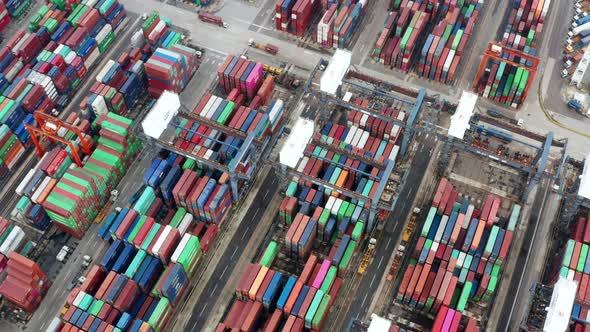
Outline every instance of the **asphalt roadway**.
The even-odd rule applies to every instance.
[[[255,229],[257,224],[267,207],[269,202],[266,198],[268,195],[273,196],[278,188],[276,175],[272,171],[265,174],[263,179],[263,183],[244,218],[240,223],[238,228],[222,255],[212,275],[213,277],[208,280],[203,293],[194,307],[192,316],[186,325],[185,331],[203,331],[205,328],[204,324],[211,313],[220,294],[232,273],[240,273],[243,271],[234,271],[239,259]],[[239,222],[235,220],[232,222]]]
[[[426,171],[432,151],[435,145],[434,137],[430,136],[419,143],[415,156],[409,169],[409,174],[394,211],[389,216],[380,237],[377,241],[376,251],[373,259],[362,279],[356,291],[352,296],[353,300],[347,312],[344,316],[346,321],[339,323],[349,327],[352,320],[359,319],[363,319],[374,296],[379,285],[381,279],[389,267],[387,263],[402,232],[403,222],[410,211],[413,207],[408,202],[413,202]],[[344,330],[341,325],[340,330]]]
[[[536,231],[542,215],[548,196],[550,185],[546,179],[540,183],[538,192],[532,207],[528,225],[522,243],[523,246],[518,250],[518,256],[514,271],[510,280],[509,289],[507,293],[511,295],[504,302],[501,315],[496,327],[496,331],[512,331],[517,330],[520,323],[517,316],[512,317],[515,310],[520,299],[528,299],[528,294],[527,283],[522,283],[523,278],[528,274],[534,273],[535,269],[528,266],[528,262],[531,251],[530,249],[536,239]],[[515,247],[511,251],[517,252]],[[529,302],[524,302],[523,305]],[[545,241],[545,239],[540,240]]]

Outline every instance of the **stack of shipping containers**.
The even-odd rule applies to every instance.
[[[369,217],[369,203],[377,190],[380,169],[309,142],[297,171],[326,182],[333,186],[356,192],[367,200],[354,199],[296,177],[289,183],[279,209],[278,221],[281,225],[280,229],[265,249],[259,262],[249,264],[236,286],[236,298],[226,316],[217,327],[217,332],[230,329],[275,331],[281,325],[285,331],[321,330],[331,307],[352,265],[352,260],[360,242],[372,226]],[[395,144],[402,131],[390,123],[352,111],[347,115],[348,125],[325,123],[314,137],[325,144],[348,150],[351,155],[356,153],[381,163],[388,159],[395,163],[398,148]],[[384,115],[404,121],[405,116],[399,104],[381,110]],[[357,98],[352,102],[360,105],[368,101],[362,98]]]
[[[34,227],[42,231],[47,229],[51,221],[49,217],[45,212],[42,205],[59,180],[71,165],[73,161],[66,149],[61,147],[56,147],[43,155],[35,167],[28,171],[23,180],[20,182],[15,191],[20,198],[16,206],[11,215],[14,219],[31,224]],[[65,121],[67,123],[77,128],[84,133],[89,132],[91,124],[86,120],[82,120],[75,113],[71,113]],[[68,130],[56,133],[62,138],[73,143],[80,153],[78,137],[72,132]],[[85,139],[88,144],[93,145],[90,136],[86,134]]]
[[[8,253],[8,261],[6,264],[7,275],[0,285],[0,293],[4,299],[19,308],[27,312],[31,313],[38,307],[46,292],[49,286],[48,279],[46,275],[35,262],[15,252]]]
[[[479,332],[480,330],[474,317],[468,317],[463,315],[459,312],[446,306],[442,306],[435,318],[434,324],[431,331],[436,332],[457,332],[461,331],[468,332]]]
[[[468,301],[487,303],[497,289],[502,265],[508,254],[513,235],[520,213],[520,205],[514,205],[507,221],[500,220],[498,212],[502,201],[499,197],[489,194],[485,198],[480,211],[467,199],[457,202],[458,192],[444,177],[440,183],[408,266],[404,273],[397,297],[399,302],[427,313],[435,315],[443,308],[448,308],[464,314]]]
[[[484,97],[513,108],[519,108],[526,98],[529,86],[533,83],[530,69],[534,65],[528,59],[510,55],[504,51],[500,57],[520,65],[516,66],[500,60],[491,60],[486,63],[485,72],[479,79],[475,88],[478,94]],[[506,26],[502,27],[500,44],[511,49],[520,51],[531,56],[536,56],[538,51],[538,41],[542,32],[543,24],[551,2],[550,0],[523,0],[511,2],[512,6],[508,8]]]
[[[0,50],[0,92],[0,118],[2,138],[0,148],[0,155],[2,159],[1,173],[6,174],[15,164],[23,154],[24,149],[30,145],[29,136],[24,124],[33,122],[32,112],[37,111],[49,113],[55,109],[62,110],[69,101],[71,92],[76,90],[86,77],[87,71],[94,65],[101,53],[105,52],[114,39],[114,31],[126,16],[125,8],[116,1],[102,0],[91,4],[87,1],[69,6],[65,2],[59,1],[42,6],[29,24],[29,32],[17,30]],[[12,4],[19,3],[13,0]]]
[[[13,18],[17,19],[22,17],[27,11],[31,5],[31,0],[0,0],[0,31],[4,30],[9,24]],[[62,1],[52,1],[58,4]]]
[[[581,323],[588,320],[590,316],[590,287],[588,287],[590,280],[590,257],[589,253],[590,245],[590,219],[583,217],[579,217],[573,231],[573,233],[566,243],[560,270],[559,275],[570,280],[577,282],[578,286],[571,318],[576,322],[575,330],[583,331],[584,327]]]
[[[144,175],[143,188],[132,206],[110,214],[103,223],[98,237],[113,242],[99,263],[91,268],[84,283],[70,293],[66,304],[67,310],[61,317],[64,324],[87,330],[106,328],[118,328],[122,330],[146,330],[161,331],[166,328],[173,311],[188,288],[189,281],[194,277],[203,253],[207,250],[217,234],[217,205],[221,209],[227,209],[230,199],[227,184],[218,184],[215,178],[224,177],[216,172],[199,168],[194,161],[162,150]]]
[[[479,15],[483,1],[459,1],[450,3],[436,4],[424,2],[420,4],[409,1],[393,1],[393,11],[389,14],[379,35],[373,51],[374,60],[389,67],[401,69],[406,72],[414,68],[419,75],[427,79],[449,84],[453,83],[465,49],[468,44]]]
[[[69,168],[57,182],[48,194],[42,205],[50,218],[58,228],[78,238],[82,238],[88,227],[93,223],[96,216],[109,198],[110,192],[116,187],[140,149],[141,143],[136,137],[131,134],[132,121],[112,113],[108,113],[99,118],[93,123],[93,127],[99,130],[99,136],[94,150],[86,161],[83,167]]]
[[[358,28],[365,8],[367,5],[367,0],[354,1],[350,2],[330,1],[321,1],[303,0],[277,0],[275,8],[275,15],[276,29],[282,31],[291,33],[299,37],[303,37],[311,29],[316,28],[313,32],[313,39],[319,46],[327,48],[348,48],[353,35]]]

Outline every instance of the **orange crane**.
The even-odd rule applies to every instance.
[[[536,57],[532,56],[521,51],[503,46],[501,44],[494,42],[490,42],[484,54],[474,81],[472,90],[477,92],[478,83],[486,67],[488,60],[494,60],[501,61],[513,66],[527,70],[530,74],[528,81],[522,96],[522,100],[524,101],[533,82],[540,60]],[[523,65],[502,57],[502,54],[508,54],[511,58],[518,57],[522,58],[532,63],[531,67]]]
[[[85,154],[90,154],[92,142],[88,143],[83,132],[78,128],[59,119],[38,111],[33,114],[37,126],[28,124],[25,125],[30,134],[32,140],[36,148],[39,159],[44,155],[45,151],[44,147],[40,144],[39,139],[45,137],[52,143],[56,141],[68,146],[70,148],[72,157],[78,166],[82,167],[83,165],[77,149],[72,142],[63,138],[58,135],[59,130],[63,128],[76,134],[80,139],[80,147]]]

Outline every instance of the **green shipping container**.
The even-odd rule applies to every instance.
[[[187,213],[185,209],[181,207],[177,210],[169,224],[171,227],[175,228],[179,228],[179,224],[180,225],[182,220],[185,216]]]
[[[353,230],[351,237],[354,240],[359,241],[363,233],[364,229],[364,223],[360,222],[357,222]]]
[[[104,305],[104,301],[103,301],[99,299],[95,299],[92,304],[88,311],[88,313],[94,316],[98,316],[98,315],[100,311]]]
[[[582,246],[578,262],[576,269],[579,272],[583,272],[586,260],[587,259],[589,246],[586,244],[582,244]]]
[[[297,187],[297,182],[293,181],[291,181],[286,191],[286,196],[290,197],[294,197],[295,193],[296,195]]]
[[[331,299],[331,297],[328,293],[324,293],[324,296],[317,309],[312,321],[312,329],[319,330],[320,326],[321,323],[324,317],[328,313],[328,309]]]
[[[143,250],[139,250],[136,254],[134,258],[126,270],[124,274],[130,279],[134,277],[142,263],[146,257],[147,256],[147,252]]]
[[[144,240],[141,246],[141,250],[147,250],[152,241],[153,241],[161,226],[160,224],[156,223],[152,226],[152,227],[150,231]]]
[[[342,258],[338,267],[339,272],[340,271],[345,272],[349,264],[357,244],[357,242],[353,240],[351,240],[348,245]]]
[[[573,239],[569,239],[567,243],[566,248],[563,259],[562,264],[564,266],[569,267],[572,258],[573,252],[575,246],[575,242]]]
[[[312,329],[311,328],[313,319],[317,311],[324,296],[324,292],[322,290],[318,290],[315,294],[311,304],[308,309],[306,314],[305,315],[304,319],[305,323],[305,327]]]
[[[459,299],[456,310],[460,312],[464,312],[470,292],[473,285],[472,282],[467,282],[463,288],[460,296]]]
[[[333,266],[331,266],[328,271],[325,278],[320,287],[320,291],[321,289],[325,294],[329,293],[337,275],[337,267]]]
[[[159,298],[158,303],[149,318],[148,323],[156,332],[161,331],[163,326],[160,325],[167,320],[163,318],[170,314],[171,307],[168,298]]]
[[[272,265],[278,253],[278,245],[275,241],[271,241],[267,247],[260,262],[260,265],[270,268]]]
[[[435,207],[431,207],[428,214],[425,222],[423,227],[422,228],[421,235],[422,237],[426,237],[432,225],[433,220],[437,213],[437,208]]]
[[[492,253],[499,231],[499,227],[495,224],[492,228],[492,229],[484,250],[484,254],[488,255],[488,256]]]

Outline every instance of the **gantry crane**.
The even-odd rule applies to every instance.
[[[78,150],[71,141],[59,136],[58,134],[61,129],[66,129],[77,135],[80,139],[80,149],[86,154],[90,154],[93,143],[90,137],[86,137],[80,129],[73,125],[69,124],[62,120],[38,111],[33,114],[36,125],[25,124],[26,129],[29,131],[31,138],[36,148],[39,159],[46,153],[44,148],[40,143],[39,139],[42,137],[46,137],[51,142],[57,141],[69,147],[71,152],[72,157],[78,166],[82,167],[83,165]],[[87,141],[88,138],[90,142]]]
[[[529,90],[534,80],[540,60],[536,57],[532,56],[521,51],[503,46],[499,43],[494,42],[490,42],[484,54],[472,87],[473,91],[477,91],[477,87],[489,60],[494,60],[504,62],[512,66],[523,69],[529,72],[530,76],[522,96],[522,100],[526,99]],[[512,60],[516,57],[523,59],[532,64],[531,66],[521,64]],[[508,58],[504,57],[508,55]]]

